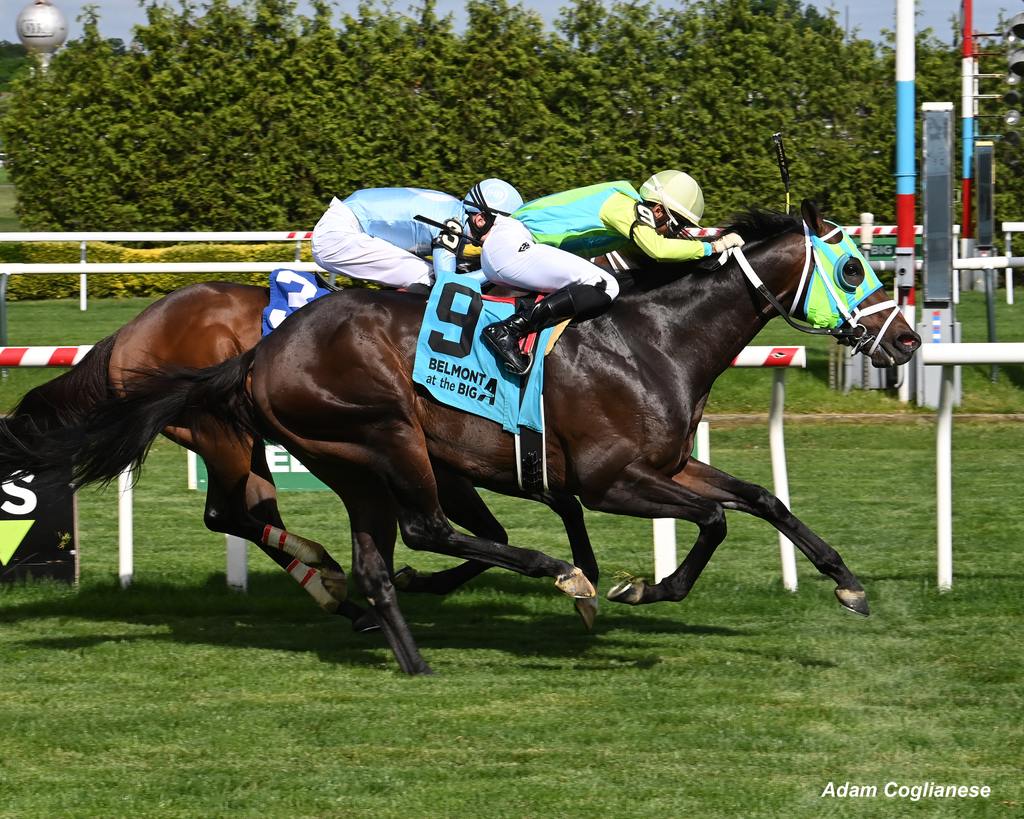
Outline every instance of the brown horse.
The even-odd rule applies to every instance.
[[[29,429],[51,430],[80,421],[97,402],[123,391],[125,382],[140,371],[160,367],[202,368],[218,364],[254,347],[260,339],[262,314],[269,301],[266,287],[213,282],[190,285],[158,300],[113,335],[97,343],[84,360],[69,371],[29,391],[7,419],[12,428],[26,435]],[[253,446],[253,437],[210,434],[201,423],[190,427],[170,425],[163,432],[168,438],[201,454],[208,467],[209,480],[203,522],[212,531],[236,536],[253,542],[278,565],[295,578],[323,609],[349,617],[357,631],[375,628],[376,617],[346,599],[345,572],[321,544],[287,531],[279,512],[275,485],[261,446]],[[441,502],[452,521],[492,540],[507,541],[507,534],[468,481],[438,468]],[[596,585],[598,572],[579,503],[571,496],[554,496],[544,499],[564,523],[576,562]],[[489,567],[486,563],[467,563],[427,576],[407,569],[399,574],[403,590],[445,595]],[[378,543],[388,566],[392,568],[394,536]],[[582,599],[577,606],[588,627],[592,626],[595,610]]]
[[[421,299],[395,292],[344,291],[313,302],[249,352],[208,370],[155,372],[129,382],[126,397],[101,402],[83,425],[69,427],[26,448],[9,435],[0,453],[4,474],[28,470],[44,478],[72,458],[78,481],[107,480],[143,456],[153,437],[171,423],[186,427],[216,416],[226,427],[277,439],[346,502],[351,518],[357,577],[378,612],[401,667],[411,673],[428,671],[397,607],[387,567],[376,548],[396,512],[407,545],[477,559],[534,576],[552,576],[571,595],[593,594],[576,569],[545,555],[455,531],[441,509],[433,461],[478,485],[517,495],[513,444],[493,423],[439,405],[413,387],[410,374],[423,305]],[[841,231],[829,230],[812,204],[804,202],[803,223],[782,215],[753,214],[728,227],[747,238],[746,257],[732,258],[716,271],[692,263],[662,265],[622,295],[607,314],[567,332],[547,362],[545,407],[548,435],[549,484],[559,493],[576,494],[590,509],[646,517],[673,517],[696,522],[700,533],[680,568],[657,584],[629,581],[611,590],[610,599],[631,604],[684,599],[726,532],[724,509],[739,509],[773,522],[836,586],[837,599],[849,609],[867,614],[865,590],[837,553],[768,492],[689,458],[695,430],[714,381],[779,308],[790,313],[811,269],[812,277],[834,276],[843,288],[866,278],[860,261],[848,258],[838,271],[824,271],[811,239],[824,236],[831,245],[849,241]],[[870,353],[875,366],[907,362],[921,341],[880,289],[849,308],[846,327],[833,331]]]

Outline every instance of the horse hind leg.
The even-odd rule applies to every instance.
[[[532,577],[553,577],[557,588],[572,597],[595,597],[596,591],[579,568],[535,550],[523,549],[483,538],[462,534],[452,527],[441,508],[437,486],[422,430],[417,425],[398,423],[379,430],[366,445],[382,468],[387,485],[397,504],[399,523],[404,540],[410,548],[428,550],[459,557],[478,560]]]
[[[491,512],[468,479],[435,465],[434,471],[442,508],[449,519],[477,536],[501,543],[508,544],[507,532]],[[447,595],[490,568],[490,564],[474,560],[469,560],[451,568],[431,573],[420,573],[408,565],[394,574],[395,583],[401,591]]]
[[[182,429],[174,429],[167,432],[171,439],[198,452],[207,462],[209,481],[203,521],[209,530],[244,538],[254,543],[298,583],[323,610],[347,617],[358,631],[373,629],[376,623],[367,621],[367,611],[347,601],[347,581],[344,571],[322,545],[286,531],[277,504],[276,490],[269,472],[262,447],[253,447],[251,441],[241,442]]]
[[[704,497],[722,504],[725,508],[741,511],[767,521],[793,542],[822,574],[832,579],[836,584],[835,594],[841,605],[856,614],[868,617],[869,609],[865,590],[856,576],[846,565],[839,553],[798,518],[773,494],[763,487],[739,479],[700,461],[691,460],[673,479],[677,483]]]

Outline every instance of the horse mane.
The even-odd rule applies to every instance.
[[[721,228],[722,234],[733,232],[739,233],[745,241],[745,247],[773,239],[788,233],[802,234],[802,224],[800,220],[784,213],[756,208],[751,208],[731,216],[729,222]],[[630,291],[647,292],[686,276],[698,280],[710,275],[718,275],[717,255],[687,262],[658,262],[653,260],[632,271]]]

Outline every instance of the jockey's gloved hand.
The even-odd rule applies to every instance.
[[[720,254],[728,249],[741,247],[744,243],[743,238],[738,233],[731,232],[724,235],[712,243],[712,248],[716,254]]]

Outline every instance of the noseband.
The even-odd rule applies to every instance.
[[[864,299],[849,305],[847,299],[838,293],[835,286],[825,273],[820,259],[812,243],[812,234],[807,224],[802,222],[805,239],[805,261],[791,309],[787,312],[755,272],[740,247],[725,251],[720,259],[721,264],[731,254],[749,281],[793,328],[808,334],[830,335],[840,343],[852,347],[855,352],[864,352],[869,356],[875,352],[891,323],[900,312],[895,300],[889,299],[862,309],[858,306]],[[801,298],[809,284],[811,276],[817,276],[832,298],[842,318],[838,326],[833,328],[811,327],[798,323],[793,317],[799,308]],[[873,335],[862,322],[864,318],[889,309],[889,314],[878,333]],[[820,239],[824,241],[843,231],[838,225]]]

